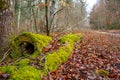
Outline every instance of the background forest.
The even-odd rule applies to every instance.
[[[46,33],[48,36],[50,33],[51,32],[58,32],[76,29],[80,29],[80,25],[84,26],[85,20],[85,18],[87,14],[85,7],[86,3],[85,4],[84,0],[75,0],[77,1],[69,0],[1,0],[0,3],[0,38],[1,38],[0,41],[1,42],[0,46],[5,47],[7,43],[6,42],[7,39],[10,34],[15,34],[15,35],[20,33],[26,31],[37,33],[42,33],[42,34]]]
[[[91,13],[90,14],[90,20],[91,28],[94,29],[120,29],[120,0],[98,0],[98,3],[94,5],[94,6]]]
[[[61,32],[73,30],[86,29],[103,29],[101,30],[110,29],[119,29],[120,27],[120,4],[119,6],[120,0],[97,0],[97,2],[94,6],[91,12],[87,11],[88,6],[86,2],[88,0],[1,0],[0,3],[0,40],[1,44],[0,45],[2,50],[8,43],[8,42],[9,35],[17,35],[22,32],[28,31],[30,32],[46,34],[48,35],[53,32]]]

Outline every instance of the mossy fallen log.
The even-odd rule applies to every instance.
[[[63,44],[65,44],[58,49],[58,50],[47,55],[45,59],[45,61],[46,59],[44,68],[46,71],[44,72],[49,71],[53,71],[57,69],[58,67],[59,65],[60,67],[60,64],[66,61],[67,61],[67,60],[71,54],[74,48],[74,43],[77,42],[81,41],[83,36],[80,32],[79,34],[68,34],[63,36],[59,39],[59,43]]]
[[[58,40],[61,45],[62,43],[62,46],[56,51],[49,53],[45,54],[44,58],[42,57],[43,59],[42,60],[38,58],[41,58],[40,55],[35,56],[33,57],[21,59],[20,61],[14,63],[14,64],[1,67],[0,68],[0,75],[4,73],[7,74],[11,75],[7,77],[8,79],[9,80],[39,80],[43,79],[40,77],[43,75],[47,75],[49,71],[50,72],[56,70],[60,65],[62,63],[68,60],[68,59],[72,52],[74,48],[74,43],[78,41],[81,41],[83,36],[82,34],[69,34],[65,35],[59,38],[59,40]],[[34,47],[34,49],[33,54],[31,51],[30,55],[31,56],[37,53],[36,52],[35,53],[36,49],[39,54],[41,52],[41,48],[42,48],[48,44],[51,39],[51,38],[46,36],[46,37],[41,35],[41,37],[36,36],[35,34],[29,33],[23,33],[23,34],[18,36],[13,42],[13,44],[16,44],[12,47],[15,48],[16,48],[18,51],[20,46],[21,48],[21,44],[25,44],[22,42],[27,42],[27,46],[29,43],[32,44]],[[42,44],[42,46],[38,44],[38,43]],[[43,46],[44,41],[45,43]],[[12,54],[14,55],[16,53]],[[34,36],[35,38],[32,37]],[[17,51],[13,51],[15,52]],[[17,52],[16,54],[18,54]],[[39,39],[41,40],[38,40]],[[37,46],[38,45],[40,46]],[[32,55],[31,54],[32,53]]]
[[[36,56],[41,53],[42,49],[49,44],[52,39],[51,37],[46,36],[38,34],[36,34],[28,32],[25,32],[23,33],[17,37],[12,41],[11,48],[11,52],[10,56],[14,58],[18,58],[18,57],[26,55],[30,55],[34,57],[35,56]]]

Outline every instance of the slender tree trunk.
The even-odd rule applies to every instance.
[[[49,28],[49,24],[48,13],[48,6],[46,5],[45,8],[45,16],[46,26],[45,24],[46,28],[46,32],[49,37],[50,32]],[[45,0],[45,4],[47,4],[48,4],[48,0]]]
[[[20,24],[21,12],[21,0],[19,1],[20,3],[18,15],[18,21],[17,26],[17,30],[19,30]]]
[[[37,24],[37,22],[34,10],[32,7],[32,12],[34,21],[34,25],[36,32],[37,33],[38,33]]]
[[[30,16],[31,14],[30,19],[30,23],[28,27],[28,31],[33,31],[34,33],[34,29],[33,25],[34,27],[33,23],[33,19],[32,12],[32,8],[30,8]]]

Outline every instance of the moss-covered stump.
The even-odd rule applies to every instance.
[[[13,80],[41,80],[41,76],[43,75],[47,75],[49,71],[50,72],[56,70],[60,65],[62,63],[66,61],[67,61],[67,60],[71,54],[74,48],[74,43],[78,41],[81,41],[82,37],[83,37],[82,34],[69,34],[65,35],[59,38],[58,42],[62,45],[57,51],[49,52],[42,57],[43,58],[39,57],[42,55],[38,55],[36,57],[30,57],[22,59],[14,63],[14,64],[1,67],[0,68],[0,78],[4,79]],[[38,37],[39,35],[38,35],[30,33],[24,33],[20,35],[13,41],[13,44],[15,44],[13,48],[17,48],[15,49],[19,50],[22,44],[24,47],[24,44],[27,45],[25,44],[29,45],[34,46],[34,50],[32,54],[32,52],[30,52],[31,56],[35,54],[36,54],[36,50],[37,52],[37,54],[40,53],[42,48],[48,44],[51,40],[51,38],[46,36],[42,36],[41,34],[40,37]],[[18,52],[18,53],[13,53],[13,55],[15,54],[17,55],[22,53],[19,53],[19,51],[15,51],[13,52]],[[26,50],[28,54],[29,54],[29,51]],[[4,75],[9,75],[5,77]],[[39,43],[41,44],[38,44]]]
[[[42,49],[49,44],[52,39],[51,37],[46,36],[38,34],[30,33],[31,32],[26,32],[24,33],[23,33],[17,37],[12,41],[11,48],[11,52],[10,56],[14,58],[17,58],[21,56],[27,55],[36,56],[41,53]]]

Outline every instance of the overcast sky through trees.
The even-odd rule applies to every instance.
[[[98,0],[87,0],[87,11],[90,12],[93,6],[97,1]]]

